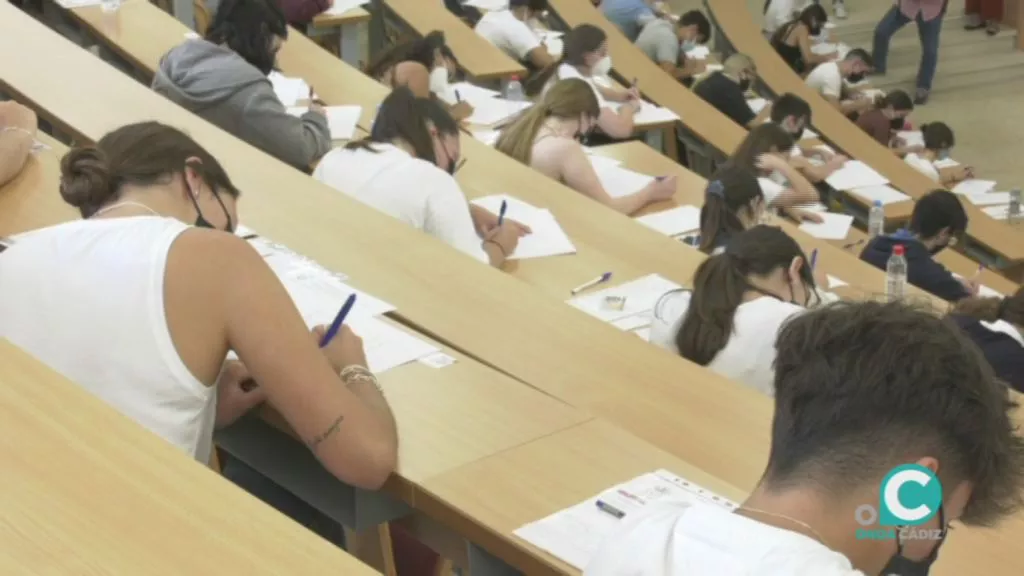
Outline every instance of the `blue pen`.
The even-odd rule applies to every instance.
[[[322,349],[335,337],[343,324],[346,317],[354,306],[356,299],[356,294],[352,293],[347,299],[341,308],[334,320],[321,340],[319,345]]]
[[[812,252],[811,258],[810,265],[812,272],[814,271],[818,254],[818,250],[816,249],[815,248]]]
[[[499,210],[498,221],[498,226],[501,226],[506,213],[507,212],[508,204],[506,200],[502,200],[502,202]]]

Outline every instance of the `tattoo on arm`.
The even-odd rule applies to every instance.
[[[311,450],[315,450],[321,443],[330,437],[339,429],[344,418],[341,414],[325,431],[311,439],[306,443]]]

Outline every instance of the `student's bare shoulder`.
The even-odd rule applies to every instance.
[[[193,271],[205,271],[217,276],[265,265],[258,253],[249,242],[233,234],[218,230],[194,227],[181,233],[171,247],[170,257],[173,263]]]

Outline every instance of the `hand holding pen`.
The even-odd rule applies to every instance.
[[[313,334],[316,338],[319,346],[332,365],[336,372],[340,373],[343,368],[354,365],[368,367],[362,341],[348,326],[344,325],[344,321],[355,304],[355,293],[347,299],[330,327],[318,326],[313,329]]]

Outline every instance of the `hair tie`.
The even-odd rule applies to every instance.
[[[1003,297],[1000,302],[997,309],[996,316],[997,320],[1003,319],[1007,308],[1009,303],[1009,298]]]
[[[724,189],[724,185],[718,180],[714,180],[707,185],[706,192],[707,195],[715,196],[725,201]]]

